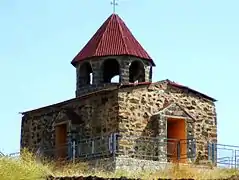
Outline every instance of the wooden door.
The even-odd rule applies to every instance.
[[[167,146],[168,156],[169,160],[174,162],[178,161],[178,154],[180,157],[179,162],[184,163],[187,161],[187,157],[185,157],[185,155],[187,152],[187,145],[185,142],[186,137],[185,120],[183,119],[177,119],[169,118],[167,122],[167,134],[168,142]],[[179,147],[178,144],[178,143],[180,143]],[[181,143],[182,142],[184,143]]]
[[[62,125],[57,125],[55,128],[56,136],[55,143],[56,157],[59,159],[65,159],[67,155],[67,148],[68,150],[67,145],[67,124],[60,124]]]

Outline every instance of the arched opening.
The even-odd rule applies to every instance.
[[[120,81],[120,66],[117,60],[113,59],[108,59],[104,61],[103,66],[103,82],[106,83],[119,83]]]
[[[145,73],[144,64],[140,61],[133,61],[130,66],[129,69],[129,82],[133,83],[136,82],[145,82]]]
[[[89,62],[87,62],[83,63],[80,67],[79,74],[80,81],[80,85],[88,85],[93,83],[93,73],[92,68]]]
[[[120,77],[119,75],[115,75],[115,76],[111,78],[111,83],[119,83]]]

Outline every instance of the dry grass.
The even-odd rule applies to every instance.
[[[28,180],[39,179],[49,173],[48,165],[46,164],[44,165],[37,163],[35,159],[32,155],[33,154],[27,153],[26,150],[23,154],[22,158],[18,160],[19,159],[15,159],[8,157],[0,157],[0,179],[3,180]]]
[[[182,178],[205,179],[210,179],[225,178],[229,177],[233,175],[238,175],[239,171],[232,169],[221,169],[217,168],[213,169],[201,169],[190,166],[176,165],[169,167],[165,170],[154,172],[147,171],[135,172],[116,171],[115,173],[109,173],[102,171],[93,172],[88,168],[87,164],[83,164],[81,163],[60,165],[55,163],[46,162],[40,163],[36,161],[34,156],[26,151],[24,151],[20,159],[13,159],[8,157],[4,157],[0,158],[0,180],[37,180],[44,179],[47,175],[60,176],[85,176],[92,175],[102,177],[116,177],[114,178],[125,176],[123,177],[136,178],[150,179],[165,178]]]

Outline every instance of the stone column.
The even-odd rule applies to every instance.
[[[120,60],[120,69],[121,75],[120,73],[121,78],[120,76],[121,83],[129,83],[129,65],[131,61],[130,58],[126,57],[125,57],[121,59]]]
[[[99,60],[95,60],[97,61],[91,61],[92,68],[93,72],[93,84],[96,85],[101,84],[101,83],[103,80],[102,73],[103,75],[101,64],[102,66],[102,62]]]
[[[145,73],[145,82],[151,82],[150,75],[150,66],[144,65]]]
[[[153,70],[152,64],[149,68],[149,82],[152,82]]]
[[[194,139],[194,130],[193,123],[192,119],[186,119],[186,125],[187,141],[186,139],[187,143],[186,141],[187,145],[187,158],[191,163],[196,155],[196,143]]]
[[[158,133],[160,147],[159,152],[159,161],[163,162],[167,162],[167,119],[163,114],[159,114],[158,117],[158,123],[159,135]]]

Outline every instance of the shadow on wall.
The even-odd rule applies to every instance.
[[[145,115],[145,121],[149,119],[147,125],[143,131],[141,137],[137,139],[134,148],[136,158],[148,160],[160,161],[177,162],[178,160],[183,163],[186,163],[187,159],[187,144],[185,128],[185,121],[181,119],[179,120],[171,119],[167,119],[163,124],[159,124],[159,115],[155,115],[149,118]]]
[[[156,116],[148,117],[146,113],[144,116],[144,121],[148,121],[146,126],[141,135],[141,137],[138,137],[135,143],[134,149],[135,153],[135,158],[146,160],[150,160],[157,161],[159,160],[160,154],[163,154],[163,149],[166,144],[167,143],[164,143],[160,142],[160,139],[158,139],[159,129],[159,125],[158,116]]]

